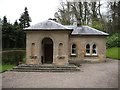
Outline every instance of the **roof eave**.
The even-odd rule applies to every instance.
[[[37,31],[73,31],[73,29],[23,29],[24,32],[30,31],[34,31],[32,32]]]
[[[109,34],[104,35],[106,34],[71,34],[71,36],[109,36]]]

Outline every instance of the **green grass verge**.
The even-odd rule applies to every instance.
[[[14,65],[0,65],[0,72],[4,72],[5,71],[13,68],[14,67],[16,66]]]
[[[120,61],[120,54],[117,52],[120,51],[120,47],[115,47],[107,49],[106,55],[108,58],[119,59]]]

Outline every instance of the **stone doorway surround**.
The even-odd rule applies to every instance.
[[[41,59],[43,60],[41,60],[42,64],[52,64],[53,62],[53,40],[50,38],[47,37],[43,39],[42,42],[42,52],[43,54]]]

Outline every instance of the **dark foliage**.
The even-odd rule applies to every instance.
[[[25,28],[30,26],[31,19],[28,12],[27,7],[25,7],[24,11],[25,12],[21,14],[23,15],[21,15],[19,20],[22,27]]]
[[[5,16],[3,17],[2,24],[2,47],[3,49],[12,48],[25,48],[26,44],[26,35],[24,31],[23,32],[23,28],[31,26],[30,25],[29,21],[30,23],[31,21],[31,20],[28,13],[27,7],[25,7],[25,11],[24,12],[21,16],[19,20],[20,20],[20,23],[17,22],[17,20],[13,23],[15,24],[12,24],[7,21],[7,17]]]
[[[3,51],[2,54],[2,64],[13,64],[17,65],[19,62],[23,62],[23,58],[25,57],[25,51],[23,50],[14,50],[10,51],[11,50],[7,51]]]
[[[120,38],[119,40],[120,33],[116,33],[111,36],[107,37],[107,48],[116,47],[120,47]]]

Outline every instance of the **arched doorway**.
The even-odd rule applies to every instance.
[[[45,64],[52,64],[53,60],[53,43],[52,39],[48,38],[44,38],[42,41],[42,54],[43,52],[42,63]]]

